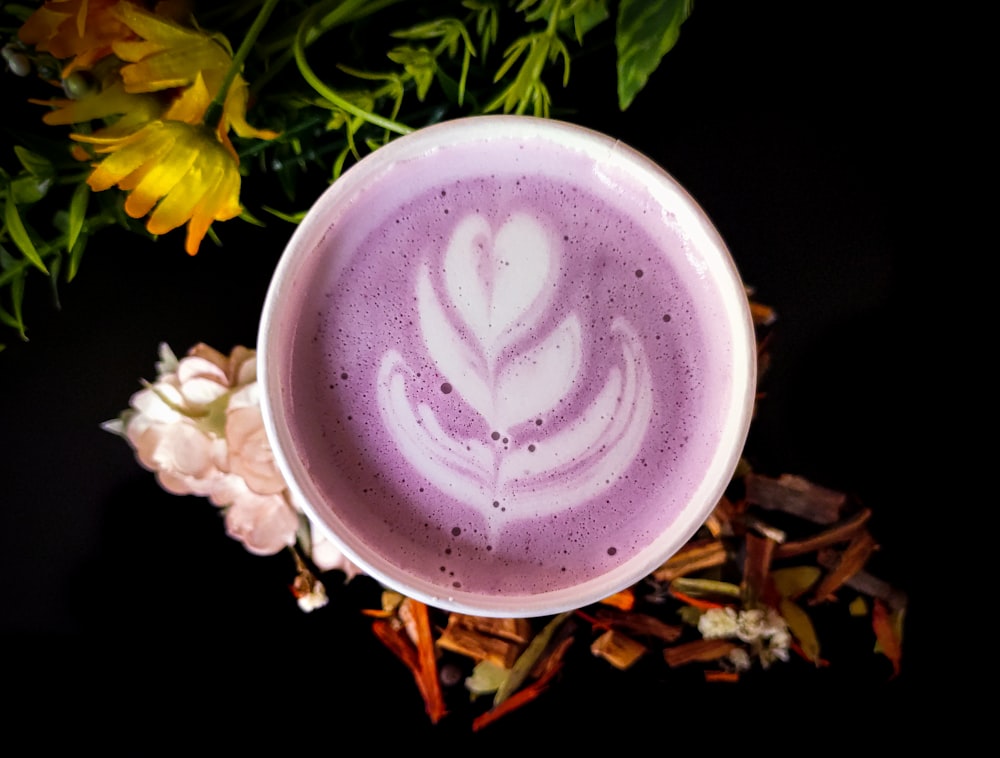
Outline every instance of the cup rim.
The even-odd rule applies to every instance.
[[[315,200],[286,243],[267,290],[258,331],[258,377],[262,418],[275,460],[294,503],[345,557],[382,585],[439,609],[472,615],[502,617],[538,617],[581,608],[637,584],[683,547],[704,523],[728,487],[743,452],[752,417],[756,388],[756,340],[745,287],[727,245],[707,214],[685,188],[656,161],[607,134],[580,125],[549,118],[514,115],[485,115],[462,117],[427,126],[391,140],[350,167]],[[279,346],[271,343],[281,332],[275,328],[275,315],[301,267],[306,265],[329,224],[328,212],[401,161],[413,159],[438,149],[442,142],[481,140],[485,137],[543,138],[580,147],[592,155],[614,156],[615,162],[656,180],[659,189],[670,189],[713,255],[713,281],[722,294],[732,343],[733,371],[729,400],[734,416],[724,429],[710,467],[713,477],[706,475],[697,492],[699,503],[683,508],[666,531],[631,558],[610,571],[570,587],[536,593],[485,595],[465,590],[451,590],[409,574],[367,546],[355,544],[328,523],[312,504],[311,489],[301,461],[293,453],[287,415],[280,397],[277,357],[281,357]]]

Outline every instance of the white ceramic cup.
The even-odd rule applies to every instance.
[[[748,433],[755,391],[755,340],[745,290],[727,247],[703,210],[663,168],[610,136],[559,121],[518,116],[479,116],[448,121],[398,138],[355,163],[320,196],[292,235],[273,276],[262,314],[258,343],[263,418],[277,462],[297,503],[350,560],[387,587],[444,610],[487,616],[534,617],[584,607],[641,581],[684,545],[706,520],[730,482]]]

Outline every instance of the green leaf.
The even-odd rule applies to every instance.
[[[798,642],[803,652],[809,660],[818,665],[821,663],[820,652],[820,644],[813,624],[808,614],[798,605],[790,600],[785,599],[780,602],[779,611],[786,622],[791,633]]]
[[[610,17],[610,13],[608,9],[606,0],[585,0],[573,14],[574,34],[578,43],[583,44],[583,38],[586,33]]]
[[[30,205],[45,197],[54,180],[50,177],[41,177],[31,174],[22,174],[12,181],[9,188],[10,196],[17,203],[24,205]]]
[[[471,694],[473,698],[483,695],[494,693],[499,689],[510,674],[510,670],[488,660],[482,660],[476,664],[471,675],[465,679],[465,687]]]
[[[70,251],[69,263],[67,267],[66,282],[72,282],[78,271],[82,256],[86,248],[89,237],[86,233],[79,235]]]
[[[33,176],[41,178],[52,178],[57,174],[51,161],[42,156],[35,153],[20,145],[15,145],[14,148],[15,153],[25,170]]]
[[[52,301],[53,305],[56,310],[61,310],[61,303],[58,289],[59,275],[62,265],[62,258],[57,256],[52,260],[49,281],[51,289]]]
[[[14,277],[10,284],[10,288],[12,308],[12,314],[0,306],[0,321],[17,330],[22,340],[27,341],[26,331],[23,319],[23,310],[22,310],[25,285],[25,273],[23,269],[18,276]]]
[[[822,573],[819,567],[807,565],[776,569],[772,571],[771,575],[778,593],[783,598],[796,599],[816,584]]]
[[[33,13],[37,11],[37,7],[13,3],[3,5],[3,10],[13,16],[14,16],[23,22],[27,20]]]
[[[7,230],[14,243],[29,261],[44,273],[49,274],[25,227],[13,198],[8,195],[4,211],[4,219]]]
[[[71,198],[69,210],[69,220],[67,232],[66,247],[67,251],[71,251],[75,246],[86,219],[86,214],[90,192],[90,188],[85,182],[81,182],[75,189]]]
[[[544,652],[557,629],[573,612],[569,611],[555,616],[531,641],[528,646],[515,662],[508,675],[496,692],[494,699],[494,706],[499,705],[517,690],[528,676],[535,664]]]
[[[618,62],[618,94],[620,110],[625,111],[646,84],[650,75],[657,69],[666,53],[670,51],[678,40],[681,26],[691,13],[694,0],[622,0],[618,12],[616,31],[616,43]]]
[[[670,584],[671,589],[696,598],[718,598],[725,599],[740,598],[741,588],[737,585],[729,582],[693,577],[679,577],[672,580]]]

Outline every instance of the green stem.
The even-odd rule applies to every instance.
[[[339,25],[357,21],[405,0],[375,0],[367,3],[363,0],[347,0],[327,14],[317,23],[312,23],[311,19],[320,11],[321,6],[315,6],[296,27],[296,32],[291,35],[284,35],[272,42],[262,45],[260,52],[263,58],[267,58],[278,52],[276,57],[266,71],[253,82],[251,91],[260,92],[265,84],[280,72],[294,57],[293,44],[304,26],[308,26],[308,36],[303,42],[303,47],[308,47],[323,34]]]
[[[206,111],[204,122],[212,126],[216,125],[221,117],[226,97],[231,86],[236,77],[242,69],[244,63],[277,3],[279,0],[265,0],[258,14],[237,51],[218,91]]]
[[[364,120],[398,134],[403,135],[413,131],[411,127],[362,109],[342,97],[324,83],[311,69],[305,59],[305,35],[313,28],[308,17],[299,28],[293,46],[293,51],[296,62],[301,74],[307,83],[321,95],[342,110]]]

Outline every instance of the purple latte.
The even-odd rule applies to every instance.
[[[442,605],[478,609],[474,597],[525,598],[566,595],[582,583],[608,593],[641,577],[689,538],[725,485],[745,435],[753,356],[738,280],[721,242],[688,197],[664,175],[652,174],[639,155],[605,138],[596,154],[562,133],[527,140],[516,128],[508,137],[486,130],[457,144],[438,147],[424,135],[424,146],[384,167],[355,167],[333,186],[342,194],[298,244],[313,251],[277,278],[286,310],[266,328],[270,381],[282,456],[312,515],[327,525],[349,553],[390,584],[396,570],[415,575],[418,595]]]

